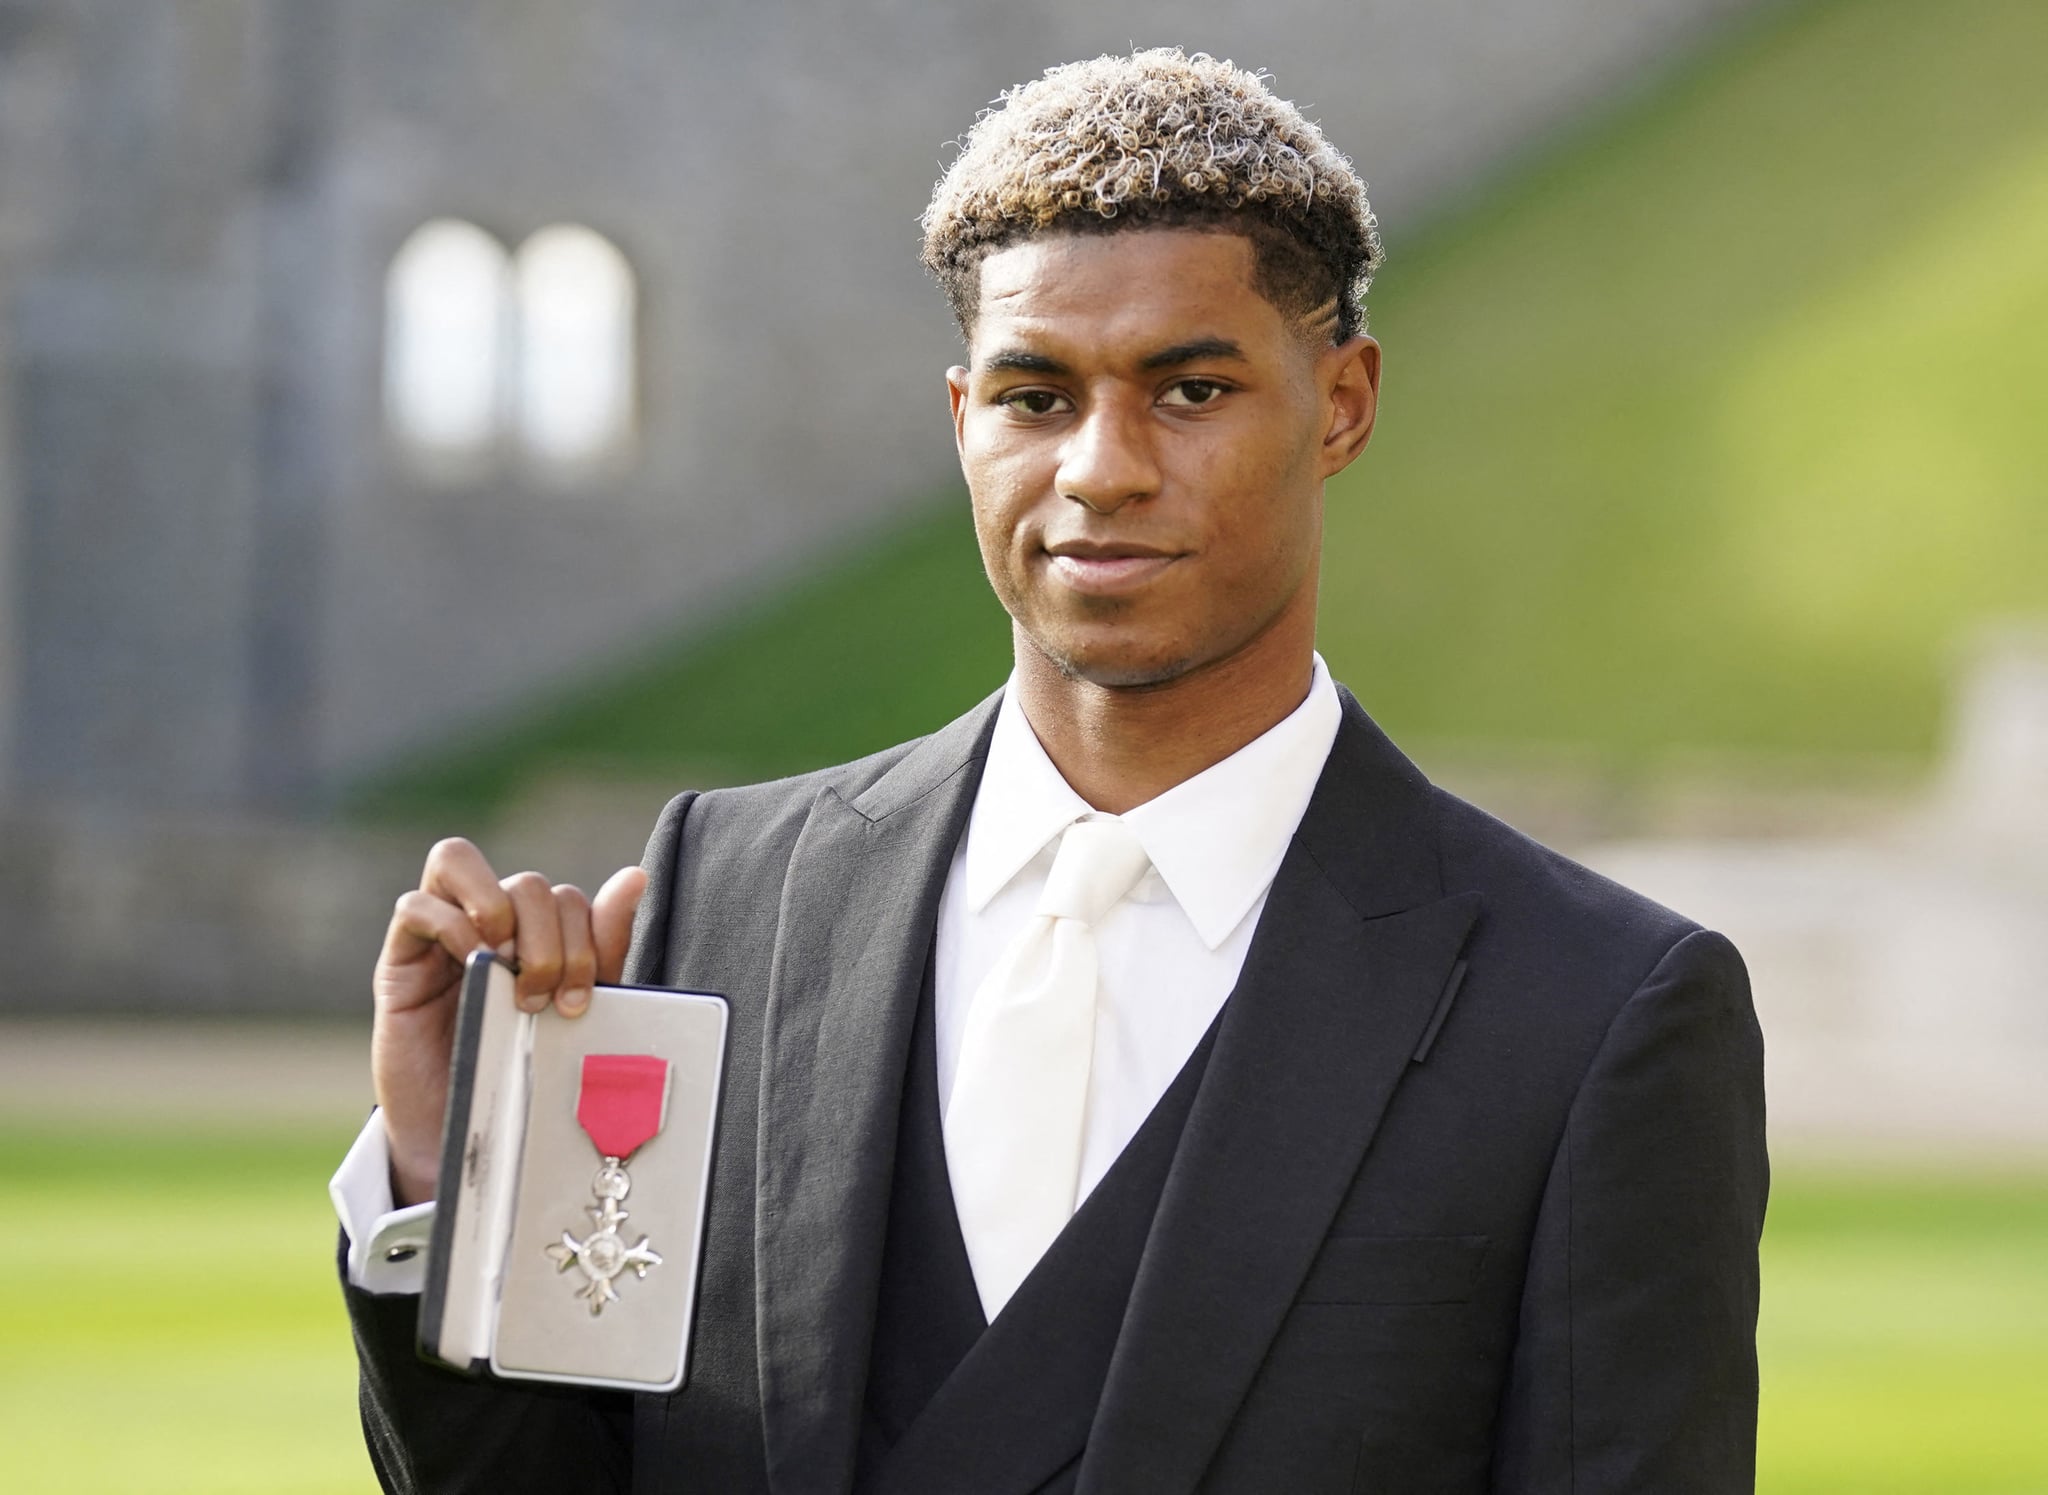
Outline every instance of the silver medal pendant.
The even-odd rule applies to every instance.
[[[646,1235],[629,1248],[618,1230],[630,1214],[621,1205],[632,1187],[621,1158],[606,1155],[591,1187],[599,1203],[587,1208],[597,1227],[581,1242],[565,1229],[559,1242],[544,1248],[559,1270],[580,1269],[586,1280],[577,1293],[588,1301],[590,1314],[600,1315],[605,1304],[619,1299],[613,1281],[629,1269],[640,1279],[663,1261],[659,1253],[649,1247]]]

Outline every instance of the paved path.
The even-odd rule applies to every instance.
[[[367,1027],[217,1020],[11,1019],[0,1021],[0,1124],[77,1121],[257,1124],[356,1124],[371,1104]]]

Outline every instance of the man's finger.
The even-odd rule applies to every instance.
[[[647,874],[641,867],[628,867],[615,872],[600,889],[592,905],[592,925],[597,964],[597,980],[607,983],[620,980],[631,937],[634,915],[647,885]]]
[[[404,965],[420,958],[427,950],[438,947],[458,963],[485,944],[470,917],[459,907],[422,890],[411,890],[397,900],[384,942],[382,960],[385,965]]]
[[[516,908],[490,864],[475,845],[462,837],[451,837],[438,842],[429,852],[420,888],[461,907],[478,932],[494,947],[515,937]]]
[[[521,1008],[528,1011],[538,1011],[548,1005],[560,981],[562,952],[560,921],[552,886],[539,873],[528,871],[504,879],[502,885],[512,905],[516,921],[515,948],[520,968],[516,979]]]
[[[570,884],[558,884],[552,890],[558,910],[562,955],[562,972],[555,1004],[564,1016],[578,1016],[588,1006],[596,976],[596,957],[593,939],[591,902],[581,890]]]

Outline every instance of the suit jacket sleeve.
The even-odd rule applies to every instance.
[[[1615,1017],[1575,1099],[1548,1179],[1528,1262],[1517,1344],[1496,1439],[1496,1495],[1730,1495],[1753,1490],[1757,1394],[1758,1246],[1767,1194],[1761,1039],[1741,958],[1723,936],[1697,930],[1675,943]]]
[[[632,1401],[626,1393],[466,1378],[420,1361],[415,1352],[417,1295],[372,1295],[345,1283],[344,1288],[360,1365],[359,1400],[368,1453],[382,1488],[393,1495],[516,1495],[520,1492],[627,1491],[630,1479]]]
[[[415,1295],[373,1295],[347,1284],[345,1240],[341,1252],[343,1286],[358,1355],[360,1408],[369,1455],[383,1489],[395,1495],[517,1495],[521,1492],[626,1491],[631,1484],[633,1399],[629,1393],[466,1378],[420,1361],[415,1351],[418,1299]],[[672,801],[656,826],[644,860],[650,879],[636,924],[627,980],[656,983],[669,930],[682,823],[692,795]]]

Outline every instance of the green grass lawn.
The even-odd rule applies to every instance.
[[[1553,142],[1429,224],[1388,223],[1390,259],[1372,298],[1373,327],[1387,347],[1387,390],[1374,446],[1331,491],[1322,632],[1330,663],[1401,740],[1565,747],[1635,772],[1674,749],[1801,755],[1927,752],[1936,740],[1955,646],[1981,618],[2048,608],[2048,147],[2048,7],[2035,0],[1807,0],[1777,8],[1622,107]],[[680,783],[773,775],[849,757],[932,728],[999,683],[1007,666],[1007,626],[980,579],[961,495],[938,496],[898,530],[710,630],[660,642],[575,690],[369,787],[362,803],[388,811],[483,812],[554,766],[609,767]],[[1371,173],[1374,142],[1350,146]]]
[[[1763,1391],[1759,1440],[1759,1489],[1767,1495],[2041,1495],[2048,1490],[2048,1175],[1919,1177],[1793,1172],[1776,1181],[1766,1235],[1759,1346]]]
[[[59,1140],[18,1130],[0,1131],[0,1480],[8,1490],[116,1495],[359,1492],[375,1488],[357,1434],[350,1341],[331,1271],[333,1227],[323,1183],[348,1142],[345,1133],[183,1138],[175,1130]],[[1779,1181],[1766,1245],[1760,1488],[1768,1495],[2023,1495],[2048,1486],[2048,1175],[1904,1177],[1792,1172]]]
[[[331,1134],[186,1139],[179,1130],[61,1139],[11,1129],[0,1131],[0,1467],[0,1487],[22,1492],[156,1492],[225,1495],[375,1490],[355,1419],[353,1364],[346,1317],[330,1276],[335,1226],[323,1185],[350,1140],[347,1123]]]

